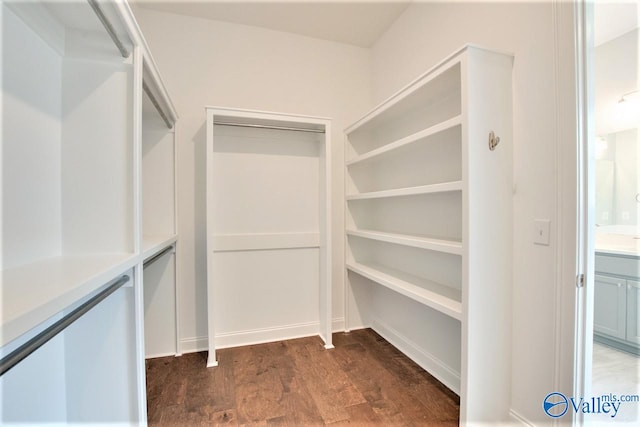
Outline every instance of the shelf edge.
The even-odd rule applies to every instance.
[[[454,240],[449,240],[432,238],[394,233],[388,233],[380,231],[369,230],[347,229],[345,234],[354,236],[379,241],[428,250],[456,255],[462,255],[463,249],[462,243]]]
[[[346,268],[351,271],[377,283],[391,290],[415,301],[421,304],[429,307],[443,314],[460,321],[462,317],[462,303],[453,299],[430,290],[422,289],[425,293],[432,295],[421,295],[409,288],[419,286],[391,276],[383,272],[359,263],[354,263],[346,262]],[[390,278],[383,277],[388,275]],[[440,299],[445,301],[436,301]]]
[[[453,128],[462,125],[462,115],[460,114],[430,127],[384,145],[385,146],[380,147],[358,156],[345,162],[345,166],[349,166],[360,163],[390,152],[423,139],[437,134]]]
[[[463,186],[462,181],[454,181],[449,182],[419,186],[377,191],[346,195],[346,200],[359,200],[381,198],[415,195],[462,191]]]

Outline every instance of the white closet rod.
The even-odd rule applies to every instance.
[[[100,21],[118,49],[123,58],[127,58],[131,55],[129,51],[119,38],[114,28],[102,10],[97,0],[87,0],[89,4],[92,8]]]
[[[279,130],[294,131],[316,133],[325,133],[324,129],[309,128],[284,126],[266,125],[248,123],[232,122],[214,121],[214,125],[241,127]]]
[[[143,89],[149,98],[151,102],[156,109],[168,128],[171,129],[173,126],[172,122],[169,120],[155,97],[153,93],[146,83],[143,80]]]

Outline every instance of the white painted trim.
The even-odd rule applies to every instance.
[[[461,380],[460,373],[453,370],[443,362],[433,355],[420,347],[394,329],[376,320],[372,324],[372,329],[395,347],[441,382],[447,387],[460,396],[460,384]]]
[[[162,102],[165,106],[164,113],[169,113],[169,119],[175,124],[178,118],[178,115],[169,95],[147,42],[143,34],[127,1],[117,1],[113,3],[117,12],[124,23],[129,36],[133,45],[140,46],[143,50],[144,61],[147,66],[147,71],[145,74],[150,77],[153,84],[154,94],[159,95],[158,101]]]
[[[393,291],[433,309],[443,314],[460,321],[462,318],[462,298],[461,291],[429,280],[386,268],[380,264],[347,261],[346,266],[347,269]]]
[[[175,355],[180,356],[184,354],[196,352],[208,351],[208,338],[204,335],[199,337],[192,337],[179,340],[180,352]],[[334,318],[332,321],[332,327],[334,332],[344,332],[344,318]],[[316,331],[305,336],[312,336],[317,335],[317,322],[316,325]]]
[[[241,234],[213,234],[212,239],[214,246],[214,252],[237,251],[259,250],[270,249],[314,248],[320,247],[320,233],[316,232],[301,233],[263,233]]]
[[[133,249],[136,254],[140,254],[142,250],[142,225],[143,221],[142,206],[142,120],[143,52],[140,46],[134,46],[132,55],[133,61],[133,110],[134,114],[132,118],[133,166],[132,192],[133,196]],[[135,284],[134,295],[135,306],[134,315],[135,322],[136,362],[137,406],[138,412],[137,421],[143,425],[147,423],[145,350],[145,332],[144,317],[145,313],[144,296],[143,266],[141,261],[134,269],[134,280]]]
[[[215,350],[215,345],[207,345],[214,342],[215,326],[214,315],[215,299],[213,295],[213,279],[214,273],[213,262],[211,254],[215,247],[211,232],[209,231],[206,236],[207,284],[207,339],[206,341],[208,352],[207,366],[214,366],[217,362]],[[210,217],[214,207],[214,201],[212,192],[209,188],[213,180],[213,147],[210,139],[212,138],[214,126],[213,124],[215,111],[211,109],[205,109],[206,113],[206,142],[205,146],[206,152],[206,182],[210,184],[206,184],[206,226],[207,230],[213,229]]]
[[[237,108],[223,107],[207,105],[204,109],[212,110],[214,115],[231,115],[235,118],[240,117],[252,119],[258,118],[259,119],[275,120],[280,121],[293,121],[326,125],[330,123],[330,118],[325,117],[311,116],[278,112],[273,112],[261,110],[256,110]]]
[[[459,55],[470,48],[507,55],[513,57],[514,53],[487,48],[473,44],[465,44],[448,56],[392,95],[380,103],[356,122],[345,129],[346,134],[352,133],[376,117],[380,115],[394,104],[398,102],[424,84],[445,72],[461,60]]]
[[[383,232],[376,230],[351,228],[347,227],[346,232],[347,236],[355,236],[367,239],[391,243],[404,246],[415,247],[449,254],[462,255],[462,242],[451,240],[439,239],[421,236],[404,234]]]
[[[145,359],[147,360],[152,359],[166,357],[173,357],[177,356],[176,353],[166,352],[168,353],[161,353],[149,355],[147,355]]]
[[[388,153],[416,142],[453,128],[462,125],[462,115],[458,115],[450,119],[436,124],[428,128],[405,137],[355,157],[345,162],[346,166],[349,166],[367,161]]]
[[[144,426],[147,425],[147,410],[146,387],[145,347],[144,324],[144,298],[143,267],[141,262],[133,269],[134,285],[134,305],[135,351],[135,365],[137,408],[137,424]]]
[[[430,194],[448,192],[462,191],[463,187],[462,180],[442,183],[432,184],[394,189],[360,193],[346,195],[346,200],[357,200],[383,198],[424,194]]]
[[[172,236],[143,237],[142,242],[142,259],[146,260],[151,257],[168,247],[175,244],[177,241],[178,235],[170,235]]]
[[[590,357],[585,351],[585,342],[591,338],[584,333],[589,330],[589,316],[586,305],[585,290],[592,287],[593,278],[587,275],[585,288],[576,288],[576,275],[587,273],[589,264],[593,262],[593,254],[589,255],[585,250],[588,246],[588,217],[585,203],[588,189],[585,172],[588,168],[589,161],[587,137],[588,133],[587,94],[585,53],[586,43],[585,10],[583,2],[567,2],[556,0],[552,3],[554,34],[554,78],[556,85],[554,104],[556,112],[555,122],[556,156],[555,160],[556,180],[556,222],[554,231],[557,237],[555,275],[553,348],[554,359],[551,388],[566,395],[583,396],[585,368]],[[583,422],[579,413],[576,417],[572,414],[563,420],[553,419],[552,425],[570,424],[579,425]]]
[[[184,338],[179,341],[180,345],[181,354],[208,351],[208,340],[207,336],[202,336],[200,337],[196,337]]]
[[[516,424],[525,426],[529,426],[533,427],[534,423],[526,419],[526,418],[515,411],[510,409],[509,414],[509,415],[513,424]]]
[[[243,346],[278,341],[293,339],[311,336],[319,335],[320,326],[319,322],[311,322],[299,324],[287,325],[278,327],[254,329],[255,330],[238,331],[227,333],[215,334],[215,349],[219,349]]]
[[[175,342],[176,356],[180,356],[182,353],[180,342],[180,327],[181,323],[180,306],[180,279],[182,276],[181,272],[180,245],[176,240],[175,247],[175,272],[174,276],[175,282],[174,290],[175,300]],[[173,164],[174,168],[174,232],[178,237],[178,226],[179,222],[178,213],[178,152],[179,122],[176,122],[173,129],[174,131],[174,160]]]
[[[577,240],[575,248],[569,246],[566,251],[568,257],[570,248],[575,251],[577,272],[585,275],[584,286],[577,291],[574,304],[576,309],[573,333],[574,341],[573,396],[591,396],[591,373],[593,353],[593,321],[595,265],[595,220],[593,208],[588,207],[595,205],[595,148],[593,143],[595,135],[595,99],[593,79],[589,80],[590,74],[594,72],[593,53],[595,45],[593,27],[593,2],[578,2],[574,7],[574,21],[576,68],[575,72],[576,84],[576,131],[575,150],[578,162],[575,187],[577,204],[576,212],[577,222]],[[574,425],[584,425],[584,415],[579,412],[574,420]]]
[[[320,294],[320,298],[324,299],[325,309],[322,308],[322,302],[319,303],[319,315],[325,317],[320,323],[320,335],[324,338],[326,349],[333,348],[332,339],[333,300],[332,296],[333,288],[333,283],[332,270],[334,257],[333,252],[333,211],[333,174],[332,151],[332,123],[330,119],[325,119],[323,122],[325,131],[324,146],[324,185],[324,196],[321,202],[321,211],[319,221],[321,225],[320,230],[322,230],[320,252],[320,268],[324,268],[324,280],[321,273]],[[322,258],[324,255],[324,264]]]
[[[331,119],[269,112],[217,107],[205,107],[207,140],[206,149],[206,167],[207,182],[213,182],[213,149],[215,117],[223,117],[225,121],[257,123],[290,124],[289,123],[311,125],[312,129],[324,130],[322,144],[324,149],[319,156],[324,163],[320,176],[323,182],[319,220],[320,233],[316,243],[314,238],[313,247],[319,247],[320,272],[319,276],[320,295],[319,312],[320,320],[312,332],[308,329],[299,330],[294,328],[295,332],[285,334],[271,333],[267,331],[241,331],[217,336],[214,325],[214,314],[216,303],[213,297],[215,282],[215,274],[212,253],[218,250],[216,242],[237,247],[240,240],[247,241],[261,249],[265,245],[273,244],[273,236],[258,242],[247,239],[227,239],[213,233],[212,215],[214,203],[214,194],[209,185],[206,192],[207,222],[207,273],[208,341],[209,345],[208,366],[213,366],[216,360],[215,351],[218,346],[226,347],[258,342],[263,342],[319,334],[329,349],[332,345],[331,330],[332,326],[331,269],[332,265],[331,244],[331,190]],[[310,236],[302,237],[304,245],[309,245]],[[301,240],[299,235],[294,240]]]

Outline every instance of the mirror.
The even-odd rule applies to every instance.
[[[640,144],[638,128],[634,128],[599,137],[596,143],[596,222],[598,226],[627,226],[634,228],[640,225],[640,174]],[[621,231],[620,234],[628,234]],[[627,227],[616,227],[623,229]]]

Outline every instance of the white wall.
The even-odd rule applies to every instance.
[[[634,94],[623,104],[617,103],[622,95],[638,89],[640,81],[640,31],[636,29],[596,47],[594,57],[595,113],[596,134],[600,136],[638,127],[640,112],[640,94]]]
[[[182,341],[182,352],[206,348],[207,320],[206,304],[205,201],[205,105],[251,109],[327,117],[333,119],[333,228],[334,256],[333,275],[334,317],[342,317],[344,239],[343,184],[343,129],[362,114],[370,105],[370,53],[367,49],[253,27],[194,18],[136,8],[136,15],[180,116],[178,127],[178,202],[180,322],[179,336]]]
[[[640,175],[639,171],[640,161],[640,135],[637,128],[634,128],[614,134],[615,146],[615,195],[614,199],[615,203],[613,224],[632,225],[640,225],[640,205],[636,200],[636,195],[640,193]]]
[[[553,230],[556,223],[558,178],[556,168],[557,147],[555,94],[557,83],[554,77],[554,6],[549,2],[511,3],[460,3],[431,2],[412,4],[372,48],[373,92],[376,103],[383,100],[466,42],[514,53],[513,84],[513,141],[501,141],[514,144],[514,235],[513,326],[511,408],[517,415],[542,425],[551,421],[541,410],[543,397],[554,390],[555,310],[558,237],[552,233],[550,246],[533,245],[533,219],[551,219]]]
[[[205,154],[204,104],[326,116],[334,118],[334,174],[334,316],[342,312],[343,266],[343,207],[342,128],[465,43],[474,43],[514,53],[513,87],[514,131],[514,247],[512,380],[511,405],[514,413],[536,424],[551,423],[541,409],[543,397],[554,389],[557,334],[556,303],[559,293],[555,283],[561,278],[557,229],[559,205],[558,192],[565,184],[558,172],[558,154],[567,152],[559,141],[564,133],[558,124],[565,111],[556,105],[556,90],[563,90],[561,79],[570,78],[558,70],[554,58],[555,5],[549,2],[513,3],[413,3],[370,50],[244,26],[141,10],[137,14],[179,113],[179,203],[181,323],[180,335],[185,352],[204,342],[188,342],[206,336],[205,275]],[[545,246],[533,245],[533,219],[552,220],[551,245]],[[559,23],[562,43],[574,29]]]
[[[609,158],[614,161],[613,211],[608,224],[640,225],[640,205],[635,201],[635,196],[640,190],[640,176],[638,172],[640,148],[640,140],[637,130],[640,125],[640,93],[631,95],[622,103],[618,102],[623,95],[638,89],[640,81],[640,30],[636,29],[596,47],[594,55],[595,117],[595,129],[597,137],[606,137],[612,146],[607,151],[614,154]],[[597,187],[598,197],[603,196],[601,187]],[[595,219],[599,223],[603,222],[601,215]]]
[[[13,65],[3,68],[2,83],[2,148],[2,173],[5,184],[2,188],[1,236],[0,265],[6,269],[31,262],[35,259],[59,254],[62,246],[61,227],[62,221],[61,208],[61,113],[62,61],[59,55],[28,27],[3,2],[2,7],[2,61]],[[30,193],[30,197],[24,197],[24,188]],[[22,185],[10,185],[19,181]]]

